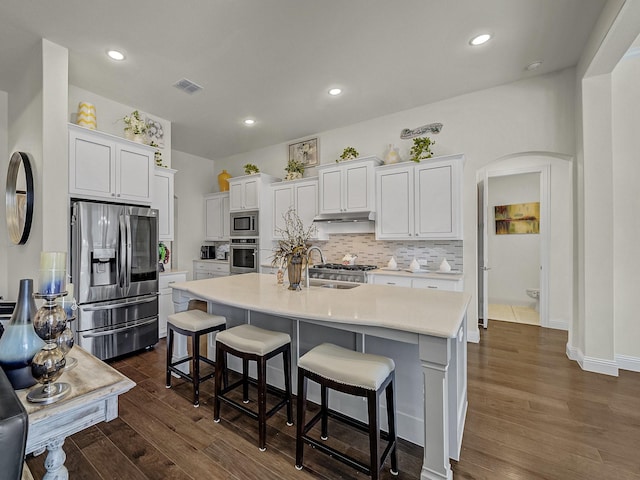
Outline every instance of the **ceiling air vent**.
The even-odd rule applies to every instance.
[[[176,88],[183,91],[188,94],[193,94],[203,89],[203,87],[185,78],[182,78],[173,85]]]

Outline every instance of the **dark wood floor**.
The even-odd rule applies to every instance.
[[[488,331],[481,331],[481,344],[469,344],[468,409],[461,461],[453,463],[454,479],[541,479],[576,480],[593,479],[640,480],[640,374],[621,371],[619,378],[584,372],[565,356],[566,333],[528,325],[491,321]],[[361,479],[366,477],[308,448],[305,452],[305,470],[294,469],[295,427],[288,427],[280,414],[270,420],[267,451],[261,454],[256,447],[257,428],[252,421],[226,407],[220,425],[212,422],[211,383],[203,389],[201,407],[193,408],[190,402],[191,386],[174,379],[174,388],[167,390],[164,385],[165,344],[161,342],[154,350],[114,362],[113,366],[137,382],[137,387],[120,398],[120,417],[109,423],[103,423],[68,438],[64,446],[71,479],[228,479],[232,480],[303,479]],[[385,468],[383,479],[419,479],[422,450],[404,441],[400,448],[400,476],[392,478]],[[335,428],[336,437],[346,438],[350,453],[366,455],[366,438]],[[36,480],[42,478],[44,455],[27,460]]]

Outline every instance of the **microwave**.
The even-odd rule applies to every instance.
[[[258,222],[258,211],[251,211],[249,212],[232,212],[230,215],[230,237],[259,237]]]

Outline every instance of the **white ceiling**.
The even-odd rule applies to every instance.
[[[283,142],[469,92],[576,65],[605,0],[159,0],[2,0],[0,7],[0,90],[10,91],[19,80],[20,62],[42,37],[69,49],[70,62],[69,81],[74,85],[172,121],[172,148],[211,159]],[[189,96],[171,86],[183,76],[205,87],[201,92]],[[473,35],[489,31],[495,37],[482,47],[472,47],[467,43]],[[107,47],[126,51],[127,62],[116,63],[105,57]],[[326,92],[335,85],[345,89],[340,97],[329,97]],[[538,70],[527,72],[525,66],[538,59],[544,62]],[[252,128],[244,127],[241,120],[250,116],[258,121]]]

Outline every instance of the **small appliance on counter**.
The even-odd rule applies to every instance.
[[[216,249],[214,245],[201,245],[200,259],[216,259]]]

